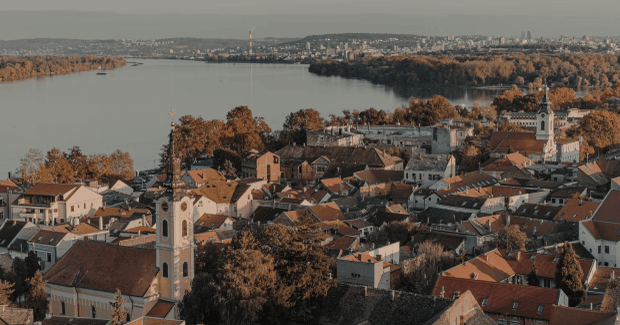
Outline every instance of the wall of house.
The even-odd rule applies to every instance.
[[[66,213],[69,218],[76,217],[89,216],[93,216],[98,209],[103,206],[102,196],[83,186],[80,186],[76,191],[69,199],[66,203],[67,208]]]
[[[480,209],[480,213],[492,214],[496,212],[505,210],[505,198],[501,197],[497,197],[493,198],[488,198],[484,204]]]
[[[249,218],[255,210],[255,205],[252,204],[253,200],[252,199],[251,189],[248,189],[244,194],[240,196],[236,203],[237,204],[230,204],[233,206],[233,210],[231,216],[239,217],[244,218]]]
[[[360,187],[359,192],[360,196],[365,197],[370,197],[370,198],[387,196],[391,195],[392,189],[391,184],[387,184],[385,183],[383,184],[378,184]],[[346,196],[345,192],[342,196]]]
[[[580,155],[579,157],[580,150],[580,141],[574,141],[574,142],[563,144],[557,144],[557,153],[558,157],[557,157],[556,161],[563,162],[580,162]]]
[[[346,259],[338,259],[337,274],[339,283],[344,283],[353,284],[388,290],[390,288],[389,277],[389,267],[388,269],[387,276],[383,276],[384,274],[383,262],[379,261],[375,263],[345,260]]]
[[[391,244],[374,249],[369,250],[368,253],[376,259],[377,255],[381,255],[381,260],[395,264],[400,264],[400,248],[399,241]]]
[[[582,244],[596,259],[598,263],[598,266],[604,266],[617,267],[618,255],[620,251],[617,247],[617,243],[612,241],[603,240],[603,239],[598,240],[594,238],[590,232],[583,225],[583,223],[579,223],[579,239]],[[609,253],[605,253],[605,246],[609,246]],[[599,245],[601,248],[601,253],[598,252]]]

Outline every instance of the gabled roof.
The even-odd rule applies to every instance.
[[[179,320],[174,320],[159,318],[144,316],[135,320],[125,324],[126,325],[180,325],[185,324],[185,321]]]
[[[493,132],[493,133],[489,142],[491,150],[498,153],[518,152],[528,154],[542,154],[547,141],[541,140],[536,140],[536,134],[527,132]]]
[[[72,184],[67,184],[45,183],[39,183],[22,193],[25,195],[53,196],[62,195],[69,195],[63,199],[65,202],[68,198],[68,196],[80,187],[80,185]]]
[[[549,197],[554,198],[563,198],[568,199],[572,198],[576,195],[583,195],[584,193],[587,189],[587,187],[583,186],[570,186],[572,187],[568,187],[560,188],[555,190],[550,193]]]
[[[472,234],[478,236],[484,236],[497,233],[505,226],[505,220],[499,215],[494,215],[490,216],[484,217],[479,217],[468,220],[466,220],[461,223],[457,224],[459,232],[463,232]]]
[[[21,189],[9,179],[1,181],[0,182],[0,193],[7,193],[8,191],[17,192],[21,191]]]
[[[601,292],[605,292],[609,283],[609,281],[612,277],[615,278],[620,277],[620,268],[604,267],[602,266],[597,268],[591,280],[589,285],[589,289],[594,291]]]
[[[198,232],[209,229],[217,229],[221,227],[229,218],[228,216],[224,215],[216,215],[204,213],[194,224],[194,225]]]
[[[274,153],[284,160],[313,161],[319,157],[324,156],[329,159],[331,163],[335,164],[358,165],[366,165],[372,167],[383,167],[404,162],[401,158],[389,155],[376,148],[337,147],[337,149],[330,147],[311,147],[293,146],[289,145]]]
[[[45,230],[64,233],[68,233],[76,235],[85,235],[93,233],[102,232],[99,229],[89,224],[83,223],[76,225],[72,225],[68,223],[65,223],[45,228],[43,229]]]
[[[487,199],[483,198],[458,195],[451,195],[438,202],[438,205],[449,206],[469,209],[480,210],[483,206],[486,203]]]
[[[205,197],[216,203],[228,203],[232,202],[233,198],[233,194],[235,193],[237,185],[238,185],[236,181],[212,181],[197,189],[192,190],[194,193]]]
[[[69,234],[65,232],[60,232],[48,230],[40,230],[32,236],[28,241],[34,245],[36,251],[36,245],[47,245],[56,246]]]
[[[588,220],[581,223],[588,230],[595,239],[602,239],[610,241],[620,241],[620,224],[614,223],[605,222],[601,222],[594,220]]]
[[[544,205],[529,203],[524,203],[519,206],[512,214],[516,216],[528,217],[529,218],[549,220],[550,221],[554,219],[559,213],[562,207],[556,207],[549,205]]]
[[[473,276],[480,281],[485,281],[500,282],[514,275],[515,272],[499,250],[495,249],[480,256],[441,273],[440,278],[447,277],[465,279],[469,279]]]
[[[610,181],[604,173],[596,162],[591,163],[586,163],[578,167],[579,171],[590,178],[598,186],[603,186],[610,182]]]
[[[196,184],[200,184],[213,181],[225,181],[226,179],[222,173],[214,169],[210,168],[209,169],[195,170],[190,170],[185,172]]]
[[[328,189],[331,193],[338,192],[347,191],[351,189],[340,177],[336,177],[338,178],[321,179],[320,181],[323,186]]]
[[[470,189],[478,187],[486,187],[491,186],[497,183],[497,180],[493,177],[484,173],[476,171],[461,175],[455,176],[451,178],[443,179],[448,185],[448,187],[437,191],[436,192],[441,198],[446,197],[450,194],[465,191],[469,188]]]
[[[620,190],[610,190],[604,199],[600,204],[597,210],[596,210],[592,219],[598,221],[604,221],[609,222],[616,223],[620,224],[620,216],[618,213],[620,210]]]
[[[151,317],[161,318],[165,318],[169,313],[175,305],[175,303],[159,299],[157,302],[151,309],[146,316]]]
[[[593,214],[597,209],[600,203],[595,202],[577,199],[569,199],[556,216],[553,220],[556,221],[564,221],[579,222],[588,219],[592,218]]]
[[[339,234],[343,236],[351,236],[355,237],[360,235],[359,231],[351,227],[345,223],[339,220],[324,222],[319,225],[319,229],[323,231],[335,231]]]
[[[474,212],[460,212],[448,209],[444,209],[439,207],[432,207],[425,210],[417,215],[417,220],[425,224],[429,223],[432,224],[442,224],[457,223],[470,219],[474,214]]]
[[[544,320],[550,320],[552,309],[552,305],[558,303],[560,290],[533,286],[465,279],[455,278],[440,276],[435,285],[433,292],[433,296],[442,296],[442,291],[444,297],[450,298],[457,293],[459,294],[469,290],[473,295],[485,313],[490,313]],[[543,306],[542,314],[538,312],[540,306]],[[518,302],[516,309],[512,307]],[[482,303],[486,297],[485,304]]]
[[[481,164],[481,168],[486,171],[505,171],[510,169],[514,166],[520,168],[530,167],[533,163],[533,161],[527,157],[522,155],[519,153],[512,153],[500,158],[492,158]]]
[[[339,219],[337,220],[344,220],[345,218],[344,214],[337,205],[333,202],[323,204],[314,206],[308,208],[316,218],[323,222]]]
[[[519,253],[502,250],[499,251],[514,271],[516,274],[527,275],[532,271],[532,265],[536,265],[539,277],[550,278],[555,278],[555,273],[560,256],[558,255],[553,255],[521,252]],[[586,283],[589,272],[596,264],[596,260],[591,259],[577,258],[577,260],[581,267],[583,272],[582,283]]]
[[[85,288],[108,292],[115,292],[117,288],[124,294],[140,297],[144,296],[157,276],[159,270],[156,266],[156,252],[152,250],[106,244],[96,241],[77,241],[73,246],[44,276],[45,280],[49,283],[63,286]]]
[[[360,239],[353,237],[344,236],[331,242],[325,245],[326,250],[327,249],[334,249],[346,251],[351,249],[351,247]]]
[[[381,184],[400,181],[403,179],[404,171],[382,170],[376,170],[368,169],[370,170],[365,170],[354,173],[354,176],[368,183],[368,185],[372,185]]]
[[[284,209],[272,207],[259,206],[253,213],[251,217],[254,222],[268,222],[272,221],[281,213],[285,211]]]
[[[615,324],[616,313],[612,312],[608,313],[599,311],[579,308],[572,308],[570,307],[553,305],[552,308],[549,324],[553,325],[558,324],[583,325],[594,325],[603,320],[610,319],[609,325]]]
[[[6,219],[6,221],[0,230],[0,247],[7,248],[13,240],[25,226],[27,222],[11,220]]]

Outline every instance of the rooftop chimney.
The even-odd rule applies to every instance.
[[[98,226],[99,230],[103,230],[103,221],[102,216],[99,216],[98,221]]]
[[[583,202],[583,199],[580,198],[579,201],[578,205],[579,203],[579,206],[582,206]]]
[[[520,251],[516,253],[515,258],[516,261],[519,261],[521,252]]]
[[[487,219],[487,226],[489,231],[492,231],[491,222],[490,218],[488,221]]]
[[[510,226],[510,216],[507,216],[506,219],[506,227]]]

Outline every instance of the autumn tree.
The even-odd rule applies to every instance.
[[[226,120],[226,128],[227,132],[221,140],[228,149],[236,152],[240,155],[252,149],[262,151],[265,147],[265,141],[271,132],[271,128],[267,124],[262,117],[254,117],[251,110],[246,106],[239,106],[227,113]]]
[[[29,251],[27,256],[24,260],[27,271],[27,275],[26,273],[27,278],[32,278],[36,273],[36,272],[41,270],[41,266],[39,261],[39,257],[37,255],[34,251]]]
[[[368,238],[369,243],[374,244],[378,247],[386,245],[387,243],[400,242],[401,246],[407,243],[413,235],[419,232],[427,232],[428,228],[424,225],[420,225],[409,222],[401,222],[396,221],[385,224],[382,228],[371,233]]]
[[[408,120],[423,126],[437,124],[441,119],[453,118],[457,116],[457,110],[449,102],[445,97],[439,95],[435,95],[428,100],[410,99],[409,106],[405,109],[408,113]]]
[[[504,111],[512,111],[513,107],[513,102],[515,98],[523,97],[523,93],[515,85],[510,89],[505,91],[501,94],[493,99],[492,105],[496,107],[497,111],[501,112]]]
[[[616,313],[620,305],[620,279],[617,277],[608,280],[606,289],[601,304],[600,311],[610,313]]]
[[[460,163],[458,165],[465,171],[473,171],[478,169],[480,164],[482,160],[482,153],[480,149],[472,144],[470,144],[462,147],[456,152],[456,156]]]
[[[30,149],[26,155],[20,160],[20,166],[18,171],[22,178],[29,184],[35,184],[41,182],[50,182],[52,177],[45,166],[45,158],[40,150],[36,149]]]
[[[540,279],[538,276],[538,271],[535,265],[533,264],[530,272],[527,279],[528,285],[533,286],[540,286]]]
[[[231,162],[236,171],[241,170],[241,156],[237,152],[223,148],[219,148],[214,151],[213,158],[213,165],[212,167],[218,170],[226,168],[226,161]]]
[[[215,275],[217,272],[219,262],[223,252],[223,249],[218,245],[212,242],[208,241],[209,242],[202,242],[198,244],[195,250],[195,274],[208,274]]]
[[[574,250],[570,242],[565,242],[563,251],[556,266],[555,279],[556,288],[561,289],[569,298],[569,303],[571,307],[575,306],[586,298],[587,294],[583,287],[582,281],[583,277],[583,271],[577,259],[577,255]]]
[[[236,176],[237,172],[237,171],[234,165],[231,161],[226,159],[224,162],[224,163],[221,167],[220,165],[218,170],[227,176]]]
[[[112,321],[111,325],[120,325],[124,324],[127,319],[127,316],[129,312],[129,309],[122,306],[126,303],[126,302],[122,296],[121,290],[116,289],[115,296],[115,302],[111,303],[111,304],[114,309],[112,315]]]
[[[65,158],[71,166],[71,169],[75,172],[74,176],[79,179],[85,179],[90,178],[89,173],[91,167],[89,161],[89,157],[83,154],[79,146],[75,146],[71,148],[70,147],[69,152],[64,154]]]
[[[515,124],[510,123],[507,121],[503,121],[498,124],[497,125],[497,130],[501,132],[524,132],[525,130],[522,126]]]
[[[312,108],[305,109],[301,109],[296,112],[292,112],[287,116],[283,125],[283,129],[280,133],[280,142],[285,144],[293,142],[300,144],[306,143],[306,130],[318,130],[323,128],[324,119],[321,117],[319,112]]]
[[[11,295],[13,294],[14,290],[13,288],[14,284],[9,282],[5,280],[0,280],[0,305],[2,305],[6,306],[10,305],[12,301],[10,299]]]
[[[445,252],[443,246],[438,243],[433,243],[430,241],[424,241],[418,248],[418,254],[414,259],[404,270],[404,274],[403,279],[404,285],[407,290],[415,293],[427,295],[431,293],[439,273],[458,264],[459,260],[453,253]]]
[[[76,173],[71,164],[66,158],[64,152],[61,152],[58,148],[54,148],[47,152],[45,166],[47,171],[51,174],[53,182],[66,184],[67,183],[74,183],[76,179],[75,177]]]
[[[49,307],[49,301],[45,287],[46,285],[46,281],[44,281],[40,271],[37,271],[33,277],[28,280],[29,288],[27,295],[27,308],[33,309],[34,319],[36,321],[40,321],[44,319],[46,312]]]
[[[525,246],[528,241],[528,238],[525,232],[518,225],[514,225],[514,224],[507,227],[505,225],[498,233],[497,242],[497,246],[502,249],[513,250],[525,251]]]
[[[556,88],[551,92],[549,94],[549,100],[553,103],[554,109],[564,109],[568,108],[572,104],[575,99],[575,91],[570,88],[559,87],[561,88]]]
[[[110,162],[109,173],[108,178],[113,179],[130,180],[134,178],[133,164],[133,160],[128,152],[124,152],[117,149],[109,156]]]
[[[604,110],[597,110],[585,116],[579,121],[578,135],[582,135],[585,141],[597,150],[603,150],[620,143],[620,117],[618,114]]]

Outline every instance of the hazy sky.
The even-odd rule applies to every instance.
[[[79,0],[30,0],[4,2],[0,14],[0,39],[34,38],[39,37],[92,38],[152,38],[181,36],[202,37],[245,38],[249,28],[256,27],[255,37],[299,37],[311,34],[334,32],[377,32],[443,35],[483,34],[493,36],[506,36],[519,35],[522,30],[531,30],[534,37],[557,37],[561,34],[580,36],[585,35],[620,35],[620,0],[544,0],[540,1],[522,0],[427,0],[423,1],[399,0],[370,1],[366,0],[237,0],[215,1],[193,0],[109,0],[96,2]]]

